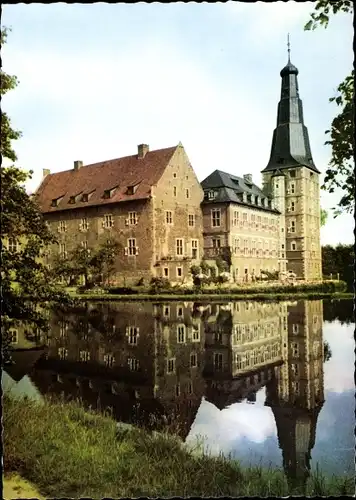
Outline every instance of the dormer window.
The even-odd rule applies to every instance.
[[[126,194],[128,195],[132,195],[136,193],[137,189],[139,184],[135,184],[137,185],[131,185],[127,187],[127,189]]]
[[[243,202],[245,202],[246,204],[247,200],[247,193],[245,192],[243,192]]]
[[[214,191],[209,191],[208,194],[208,199],[211,200],[215,199],[216,196],[216,192]]]
[[[88,202],[92,196],[95,190],[94,190],[89,193],[84,193],[82,196],[81,201],[84,202]]]
[[[112,198],[113,195],[116,191],[118,186],[116,186],[110,189],[105,190],[104,193],[104,199],[108,199]]]
[[[60,196],[59,198],[53,199],[52,198],[51,206],[53,207],[57,207],[62,199],[63,199],[64,195]]]
[[[75,204],[76,200],[76,197],[75,196],[71,196],[69,199],[69,203],[71,204]]]

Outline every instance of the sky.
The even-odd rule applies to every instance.
[[[315,164],[322,173],[326,170],[330,155],[324,131],[329,128],[338,107],[327,100],[334,95],[339,84],[352,69],[353,56],[352,43],[353,31],[351,15],[339,14],[331,19],[328,29],[306,32],[302,29],[314,7],[314,2],[243,3],[230,1],[225,3],[119,4],[31,4],[3,5],[2,25],[13,28],[2,54],[3,70],[18,77],[20,85],[4,97],[2,107],[11,117],[14,127],[23,131],[23,137],[15,144],[19,166],[34,173],[26,188],[32,193],[41,181],[43,168],[53,172],[71,169],[76,159],[88,164],[134,154],[139,143],[148,143],[151,150],[173,146],[181,140],[200,182],[216,168],[240,176],[251,173],[255,182],[261,184],[261,171],[268,163],[280,92],[280,71],[287,61],[287,32],[291,40],[291,61],[299,68],[299,86]],[[321,230],[321,244],[354,243],[354,219],[350,213],[334,219],[330,213],[327,223]],[[321,192],[321,206],[329,211],[340,197]]]

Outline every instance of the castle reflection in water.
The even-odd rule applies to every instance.
[[[50,334],[40,339],[47,346],[45,355],[37,361],[31,373],[32,381],[42,393],[61,394],[66,397],[81,398],[84,404],[93,408],[109,409],[117,420],[156,428],[167,425],[185,439],[189,432],[203,397],[220,409],[243,400],[254,402],[258,389],[266,387],[266,405],[270,406],[275,418],[285,472],[291,485],[305,484],[310,468],[310,454],[314,444],[317,418],[324,401],[323,388],[323,343],[322,334],[323,312],[321,300],[290,302],[239,302],[207,305],[190,302],[150,303],[91,303],[66,313],[52,314]]]

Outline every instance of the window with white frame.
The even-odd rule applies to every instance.
[[[220,227],[221,223],[221,210],[219,209],[212,209],[211,212],[211,219],[212,227]]]
[[[9,331],[10,343],[13,344],[17,344],[18,342],[18,331],[14,329],[12,329]]]
[[[108,215],[104,215],[104,222],[103,226],[106,228],[110,228],[113,227],[113,216],[110,214],[106,214]]]
[[[183,276],[183,272],[182,267],[177,267],[176,270],[176,276],[179,278]]]
[[[87,240],[83,240],[82,242],[81,240],[81,247],[84,249],[88,249],[88,242]]]
[[[176,239],[176,255],[179,256],[183,256],[184,252],[183,251],[183,246],[184,244],[183,239],[179,238],[180,239]]]
[[[299,346],[297,342],[292,342],[291,345],[292,353],[293,357],[299,357]]]
[[[115,358],[113,354],[112,353],[108,353],[104,355],[104,362],[106,366],[111,367],[112,367],[115,362]]]
[[[177,317],[181,317],[179,318],[183,317],[184,313],[183,312],[183,307],[181,306],[177,306]]]
[[[186,339],[186,332],[185,325],[178,325],[177,328],[177,343],[185,343]]]
[[[237,226],[239,222],[239,213],[236,209],[233,213],[233,226]]]
[[[299,324],[292,324],[292,333],[294,334],[298,334],[299,332]]]
[[[8,251],[11,252],[17,252],[18,248],[18,242],[13,238],[9,238],[8,243]]]
[[[83,362],[89,361],[90,359],[90,352],[85,350],[81,350],[79,353],[79,360]]]
[[[173,373],[175,372],[176,362],[175,358],[171,358],[167,360],[167,373]]]
[[[291,250],[294,251],[296,250],[296,242],[294,241],[292,242],[291,243]]]
[[[244,255],[248,255],[248,241],[246,238],[244,241]]]
[[[163,316],[165,317],[169,317],[170,315],[170,306],[163,306]]]
[[[252,256],[255,256],[256,254],[256,242],[254,239],[251,244],[251,252]]]
[[[192,335],[192,342],[200,342],[200,323],[197,323],[199,324],[193,326]]]
[[[130,370],[133,371],[138,371],[140,367],[140,364],[138,359],[129,357],[127,360],[128,365]]]
[[[234,238],[234,254],[237,254],[239,251],[240,243],[240,239],[238,238]]]
[[[169,269],[170,268],[167,267],[163,268],[163,276],[166,278],[170,277],[169,276]]]
[[[128,343],[131,345],[137,345],[139,334],[139,328],[135,326],[130,326],[125,330],[127,331]]]
[[[66,244],[64,243],[60,243],[59,245],[59,249],[60,257],[62,258],[66,258],[67,253],[66,250]]]
[[[129,212],[129,224],[132,225],[136,225],[137,223],[137,212]]]
[[[59,348],[58,349],[58,354],[59,358],[63,360],[66,359],[67,359],[68,355],[68,349],[64,348],[65,347],[61,347]]]
[[[67,227],[66,226],[66,221],[60,221],[59,224],[59,229],[58,227],[59,232],[66,232]]]
[[[294,233],[296,229],[296,222],[293,220],[290,221],[289,232]]]
[[[195,214],[188,214],[188,226],[190,227],[194,227],[195,225]]]
[[[213,248],[220,248],[221,246],[221,242],[220,238],[212,238],[212,244]]]
[[[173,224],[173,218],[172,211],[166,211],[166,224]]]
[[[87,231],[89,227],[88,219],[85,217],[81,219],[80,226],[80,230],[83,231]]]
[[[218,371],[222,370],[223,366],[223,357],[222,353],[214,353],[213,357],[214,369]]]
[[[216,196],[216,192],[212,191],[209,191],[208,194],[208,199],[211,200],[215,199]]]
[[[199,258],[198,251],[198,240],[196,239],[192,239],[191,241],[192,259],[197,259]]]
[[[290,184],[290,194],[295,194],[295,183],[293,182],[291,183]]]
[[[137,255],[138,251],[137,251],[138,249],[136,245],[136,238],[131,238],[129,239],[128,240],[128,255],[133,256],[133,255]]]
[[[289,207],[291,212],[294,212],[295,210],[295,202],[293,201],[290,202],[290,207]]]
[[[190,366],[193,367],[197,367],[197,354],[195,353],[191,353],[190,358]]]

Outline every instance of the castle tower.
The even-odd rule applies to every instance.
[[[288,340],[284,345],[286,352],[284,364],[277,375],[274,386],[270,386],[267,394],[266,405],[271,407],[276,423],[279,446],[282,452],[283,466],[290,488],[294,493],[305,494],[306,485],[310,472],[311,452],[315,443],[317,419],[324,402],[323,379],[323,348],[322,327],[323,317],[322,300],[316,301],[300,301],[288,308]]]
[[[319,177],[320,173],[313,162],[309,140],[308,131],[304,123],[302,102],[299,97],[298,80],[298,69],[291,63],[288,55],[288,63],[280,72],[281,80],[281,97],[278,105],[277,124],[273,134],[271,152],[269,161],[262,173],[264,190],[272,195],[282,214],[280,258],[284,254],[288,262],[287,269],[295,272],[298,277],[308,280],[321,279],[322,275],[321,264],[320,225],[320,196]]]

